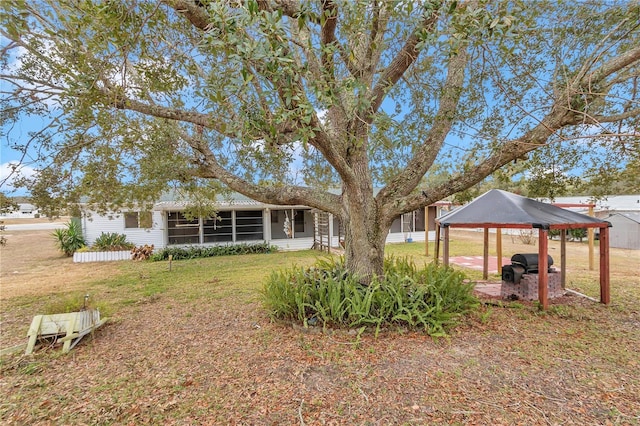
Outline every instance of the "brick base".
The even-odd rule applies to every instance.
[[[502,281],[501,290],[501,297],[505,299],[539,300],[538,292],[539,282],[538,274],[524,274],[521,279],[520,283],[516,284],[515,283]],[[564,295],[564,290],[561,285],[561,275],[558,271],[548,273],[548,298],[550,299]]]

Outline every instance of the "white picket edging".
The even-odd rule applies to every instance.
[[[95,262],[116,261],[127,260],[131,260],[132,256],[131,251],[107,251],[105,252],[75,252],[73,256],[73,261],[76,263]]]

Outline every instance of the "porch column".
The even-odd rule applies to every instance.
[[[270,242],[272,238],[271,227],[271,212],[269,208],[266,208],[263,212],[263,236],[266,243]]]

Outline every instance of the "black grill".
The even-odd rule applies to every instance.
[[[516,254],[511,257],[512,265],[504,265],[502,268],[502,280],[508,282],[519,283],[523,274],[531,273],[533,274],[538,273],[539,266],[537,253],[529,253],[527,254]],[[547,255],[548,268],[548,272],[552,271],[553,260],[551,256]]]

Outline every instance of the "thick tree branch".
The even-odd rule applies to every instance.
[[[403,197],[410,193],[434,162],[454,121],[463,86],[465,71],[468,59],[467,49],[461,49],[459,53],[450,60],[447,76],[442,91],[443,95],[432,127],[429,131],[425,140],[407,166],[401,173],[397,174],[379,194],[377,198],[381,204],[388,204],[393,198]]]
[[[419,208],[466,189],[480,182],[485,178],[509,162],[519,159],[525,154],[534,150],[545,144],[550,136],[554,134],[557,130],[569,124],[576,124],[568,122],[566,109],[560,108],[553,108],[551,113],[542,120],[539,124],[519,138],[507,142],[493,154],[486,158],[468,171],[459,174],[445,183],[430,189],[427,193],[411,194],[401,199],[396,199],[388,208],[389,214],[396,215]]]
[[[436,23],[438,18],[437,8],[436,7],[430,16],[423,20],[420,26],[414,29],[404,45],[389,65],[383,72],[372,91],[370,96],[371,104],[371,113],[369,119],[373,120],[373,114],[377,112],[383,101],[388,90],[397,83],[397,82],[411,65],[415,62],[420,52],[416,47],[420,41],[419,34],[422,30],[432,30]]]
[[[210,178],[219,180],[231,189],[263,203],[281,205],[305,205],[338,215],[340,214],[340,196],[312,188],[290,185],[264,186],[254,184],[230,172],[220,165],[215,156],[206,143],[199,139],[182,132],[181,136],[201,157],[197,164],[196,175],[202,178]]]
[[[185,16],[190,23],[200,30],[205,31],[207,30],[209,23],[209,17],[205,8],[198,6],[194,0],[161,0],[166,4],[174,9],[179,13]]]

